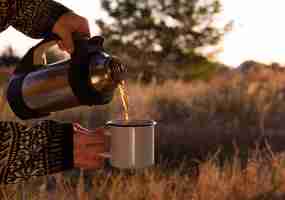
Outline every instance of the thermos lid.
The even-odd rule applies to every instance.
[[[106,126],[124,127],[140,127],[153,126],[157,124],[157,122],[153,120],[111,120],[106,123]]]

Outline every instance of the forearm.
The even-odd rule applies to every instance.
[[[7,184],[16,183],[28,180],[34,177],[42,176],[66,170],[73,168],[73,128],[72,124],[65,124],[53,121],[44,121],[31,128],[29,128],[17,122],[0,122],[0,184]]]
[[[50,33],[54,25],[59,18],[59,17],[68,12],[70,12],[70,10],[64,6],[52,0],[0,0],[0,16],[2,21],[6,23],[6,26],[11,25],[18,30],[31,37],[36,38],[41,38]],[[3,3],[3,12],[1,12],[1,6]],[[4,8],[4,3],[7,7],[8,4],[8,8]]]

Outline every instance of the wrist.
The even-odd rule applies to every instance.
[[[76,169],[78,166],[77,167],[78,163],[76,158],[77,158],[76,154],[77,156],[77,152],[76,152],[78,148],[77,146],[78,146],[76,135],[75,131],[74,130],[73,137],[73,164]]]
[[[38,13],[36,13],[35,18],[37,20],[33,20],[37,23],[34,23],[31,31],[30,35],[36,38],[39,38],[46,37],[46,35],[50,33],[57,22],[59,18],[60,18],[67,13],[71,12],[71,10],[63,5],[55,1],[43,1],[40,6]]]
[[[49,173],[54,173],[65,170],[72,169],[74,165],[74,157],[73,150],[74,140],[73,133],[74,133],[73,129],[72,124],[68,123],[61,123],[54,121],[49,121],[48,124],[50,130],[50,134],[48,136],[47,143],[48,143],[47,147],[48,157],[48,167]]]

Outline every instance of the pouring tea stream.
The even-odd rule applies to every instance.
[[[97,36],[90,39],[74,36],[74,42],[75,50],[70,59],[61,61],[47,65],[43,61],[42,55],[50,46],[54,45],[59,38],[53,34],[28,51],[16,68],[8,84],[7,91],[7,100],[12,110],[19,118],[24,120],[45,117],[51,113],[83,105],[101,105],[109,103],[113,98],[116,88],[119,88],[124,110],[124,120],[112,120],[106,123],[111,142],[110,151],[100,155],[109,158],[113,166],[119,168],[130,168],[134,169],[152,166],[155,162],[155,150],[157,145],[155,131],[156,122],[152,120],[136,120],[130,119],[128,106],[129,102],[124,79],[125,79],[126,69],[119,59],[106,53],[103,48],[104,38]]]

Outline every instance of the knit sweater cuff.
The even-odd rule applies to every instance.
[[[37,11],[37,13],[33,19],[31,33],[29,33],[30,36],[36,38],[42,38],[47,36],[51,32],[53,27],[59,18],[64,14],[72,11],[59,3],[51,0],[46,0],[41,3],[41,4]]]
[[[74,159],[73,154],[73,128],[72,124],[67,123],[63,124],[59,124],[55,123],[53,126],[49,126],[51,127],[50,134],[48,134],[47,156],[48,166],[48,174],[55,173],[71,169],[73,168]]]
[[[32,127],[27,126],[17,122],[0,122],[0,184],[8,184],[17,183],[29,180],[34,177],[42,176],[64,171],[73,168],[73,125],[70,123],[63,123],[51,120],[46,120],[39,123]]]

